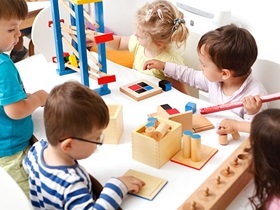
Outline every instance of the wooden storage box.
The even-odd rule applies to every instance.
[[[110,117],[110,121],[107,127],[104,131],[105,136],[104,143],[109,144],[118,144],[123,132],[123,109],[122,105],[107,105],[109,110]]]
[[[165,135],[161,140],[157,141],[151,137],[144,135],[143,133],[145,130],[145,124],[136,130],[132,132],[132,157],[133,159],[158,169],[171,159],[171,157],[175,155],[181,148],[182,126],[181,124],[174,121],[168,120],[169,119],[158,118],[158,122],[163,122],[169,125],[171,128]]]

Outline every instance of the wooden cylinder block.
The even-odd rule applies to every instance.
[[[152,137],[156,140],[158,141],[159,140],[163,138],[170,126],[167,124],[163,122],[159,122],[161,123],[158,125],[153,133]]]
[[[223,145],[227,145],[228,143],[228,135],[226,134],[220,134],[219,137],[219,144]]]
[[[198,134],[193,134],[191,137],[191,159],[192,161],[197,162],[201,161],[201,136]]]
[[[185,130],[183,134],[183,138],[182,151],[183,158],[191,158],[191,137],[193,133],[193,132],[189,130]]]

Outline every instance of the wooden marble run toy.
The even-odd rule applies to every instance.
[[[196,169],[200,169],[210,160],[213,155],[217,153],[218,150],[209,146],[201,144],[201,136],[198,134],[194,133],[190,130],[185,130],[183,133],[182,149],[175,155],[171,158],[171,161],[190,167]]]
[[[155,95],[162,93],[162,89],[159,87],[154,85],[150,82],[146,80],[143,79],[120,87],[120,91],[137,101],[140,101],[148,98]]]
[[[243,150],[250,147],[249,139],[246,139],[232,154],[232,155],[223,162],[220,167],[215,170],[187,199],[177,210],[209,210],[226,209],[226,208],[248,183],[252,179],[252,175],[250,172],[250,163],[251,155]]]
[[[116,81],[115,75],[107,75],[107,66],[106,59],[105,42],[113,39],[113,34],[102,34],[94,36],[98,49],[98,62],[96,59],[86,48],[86,36],[84,19],[86,19],[96,28],[98,32],[104,33],[103,10],[103,4],[102,0],[69,0],[69,5],[63,0],[51,0],[52,17],[52,21],[49,22],[49,26],[52,25],[54,29],[54,34],[56,42],[56,60],[58,67],[57,71],[59,75],[70,74],[68,73],[79,72],[81,76],[81,83],[89,87],[89,77],[96,79],[100,88],[94,90],[101,95],[112,93],[108,87],[108,83]],[[65,8],[69,13],[72,26],[66,26],[60,18],[59,9],[59,4]],[[78,61],[78,65],[72,61],[73,62],[65,62],[63,48],[64,43],[72,52],[76,57]],[[90,17],[83,9],[83,4],[87,3],[94,3],[96,20]],[[95,63],[99,70],[94,69],[93,67],[89,67],[88,62],[88,57]],[[62,31],[71,37],[71,43],[62,33]]]
[[[242,101],[238,101],[238,102],[229,103],[225,104],[223,104],[212,106],[205,108],[201,108],[200,111],[201,114],[207,114],[222,111],[231,109],[239,107],[242,107],[243,105]],[[260,97],[263,103],[266,102],[268,102],[278,100],[280,99],[280,92],[278,93],[271,94],[264,96],[262,96]]]

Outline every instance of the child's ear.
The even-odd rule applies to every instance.
[[[232,75],[231,71],[228,69],[222,69],[222,79],[225,80],[231,77]]]
[[[72,149],[73,145],[73,139],[69,138],[60,143],[61,149],[62,151],[67,152]]]

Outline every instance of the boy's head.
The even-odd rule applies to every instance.
[[[27,17],[28,13],[28,8],[27,4],[25,0],[1,0],[0,3],[0,19],[10,20],[11,19],[23,20]]]
[[[77,82],[72,81],[70,82],[66,82],[53,88],[49,95],[44,108],[44,122],[46,133],[47,138],[49,143],[54,146],[58,144],[59,140],[72,136],[83,137],[91,133],[93,129],[99,130],[106,128],[109,122],[109,111],[107,106],[101,97],[97,93],[85,86]]]
[[[179,46],[183,45],[186,41],[188,36],[188,30],[186,26],[183,13],[178,10],[175,6],[168,1],[164,0],[157,0],[146,4],[137,11],[136,16],[136,21],[137,29],[136,34],[141,33],[145,35],[145,39],[148,39],[150,43],[156,43],[161,42],[164,46],[168,46],[171,42],[175,42]]]
[[[204,51],[219,69],[227,69],[233,71],[233,77],[243,76],[251,72],[251,68],[257,58],[258,50],[256,42],[254,38],[250,32],[246,29],[237,27],[236,25],[230,24],[216,29],[208,32],[202,36],[198,44],[197,49],[198,53],[201,54],[203,49]]]
[[[9,51],[13,49],[14,45],[16,45],[18,42],[21,35],[19,28],[21,21],[25,19],[28,14],[28,8],[26,3],[25,0],[0,0],[0,38],[1,36],[0,43],[0,52]]]

